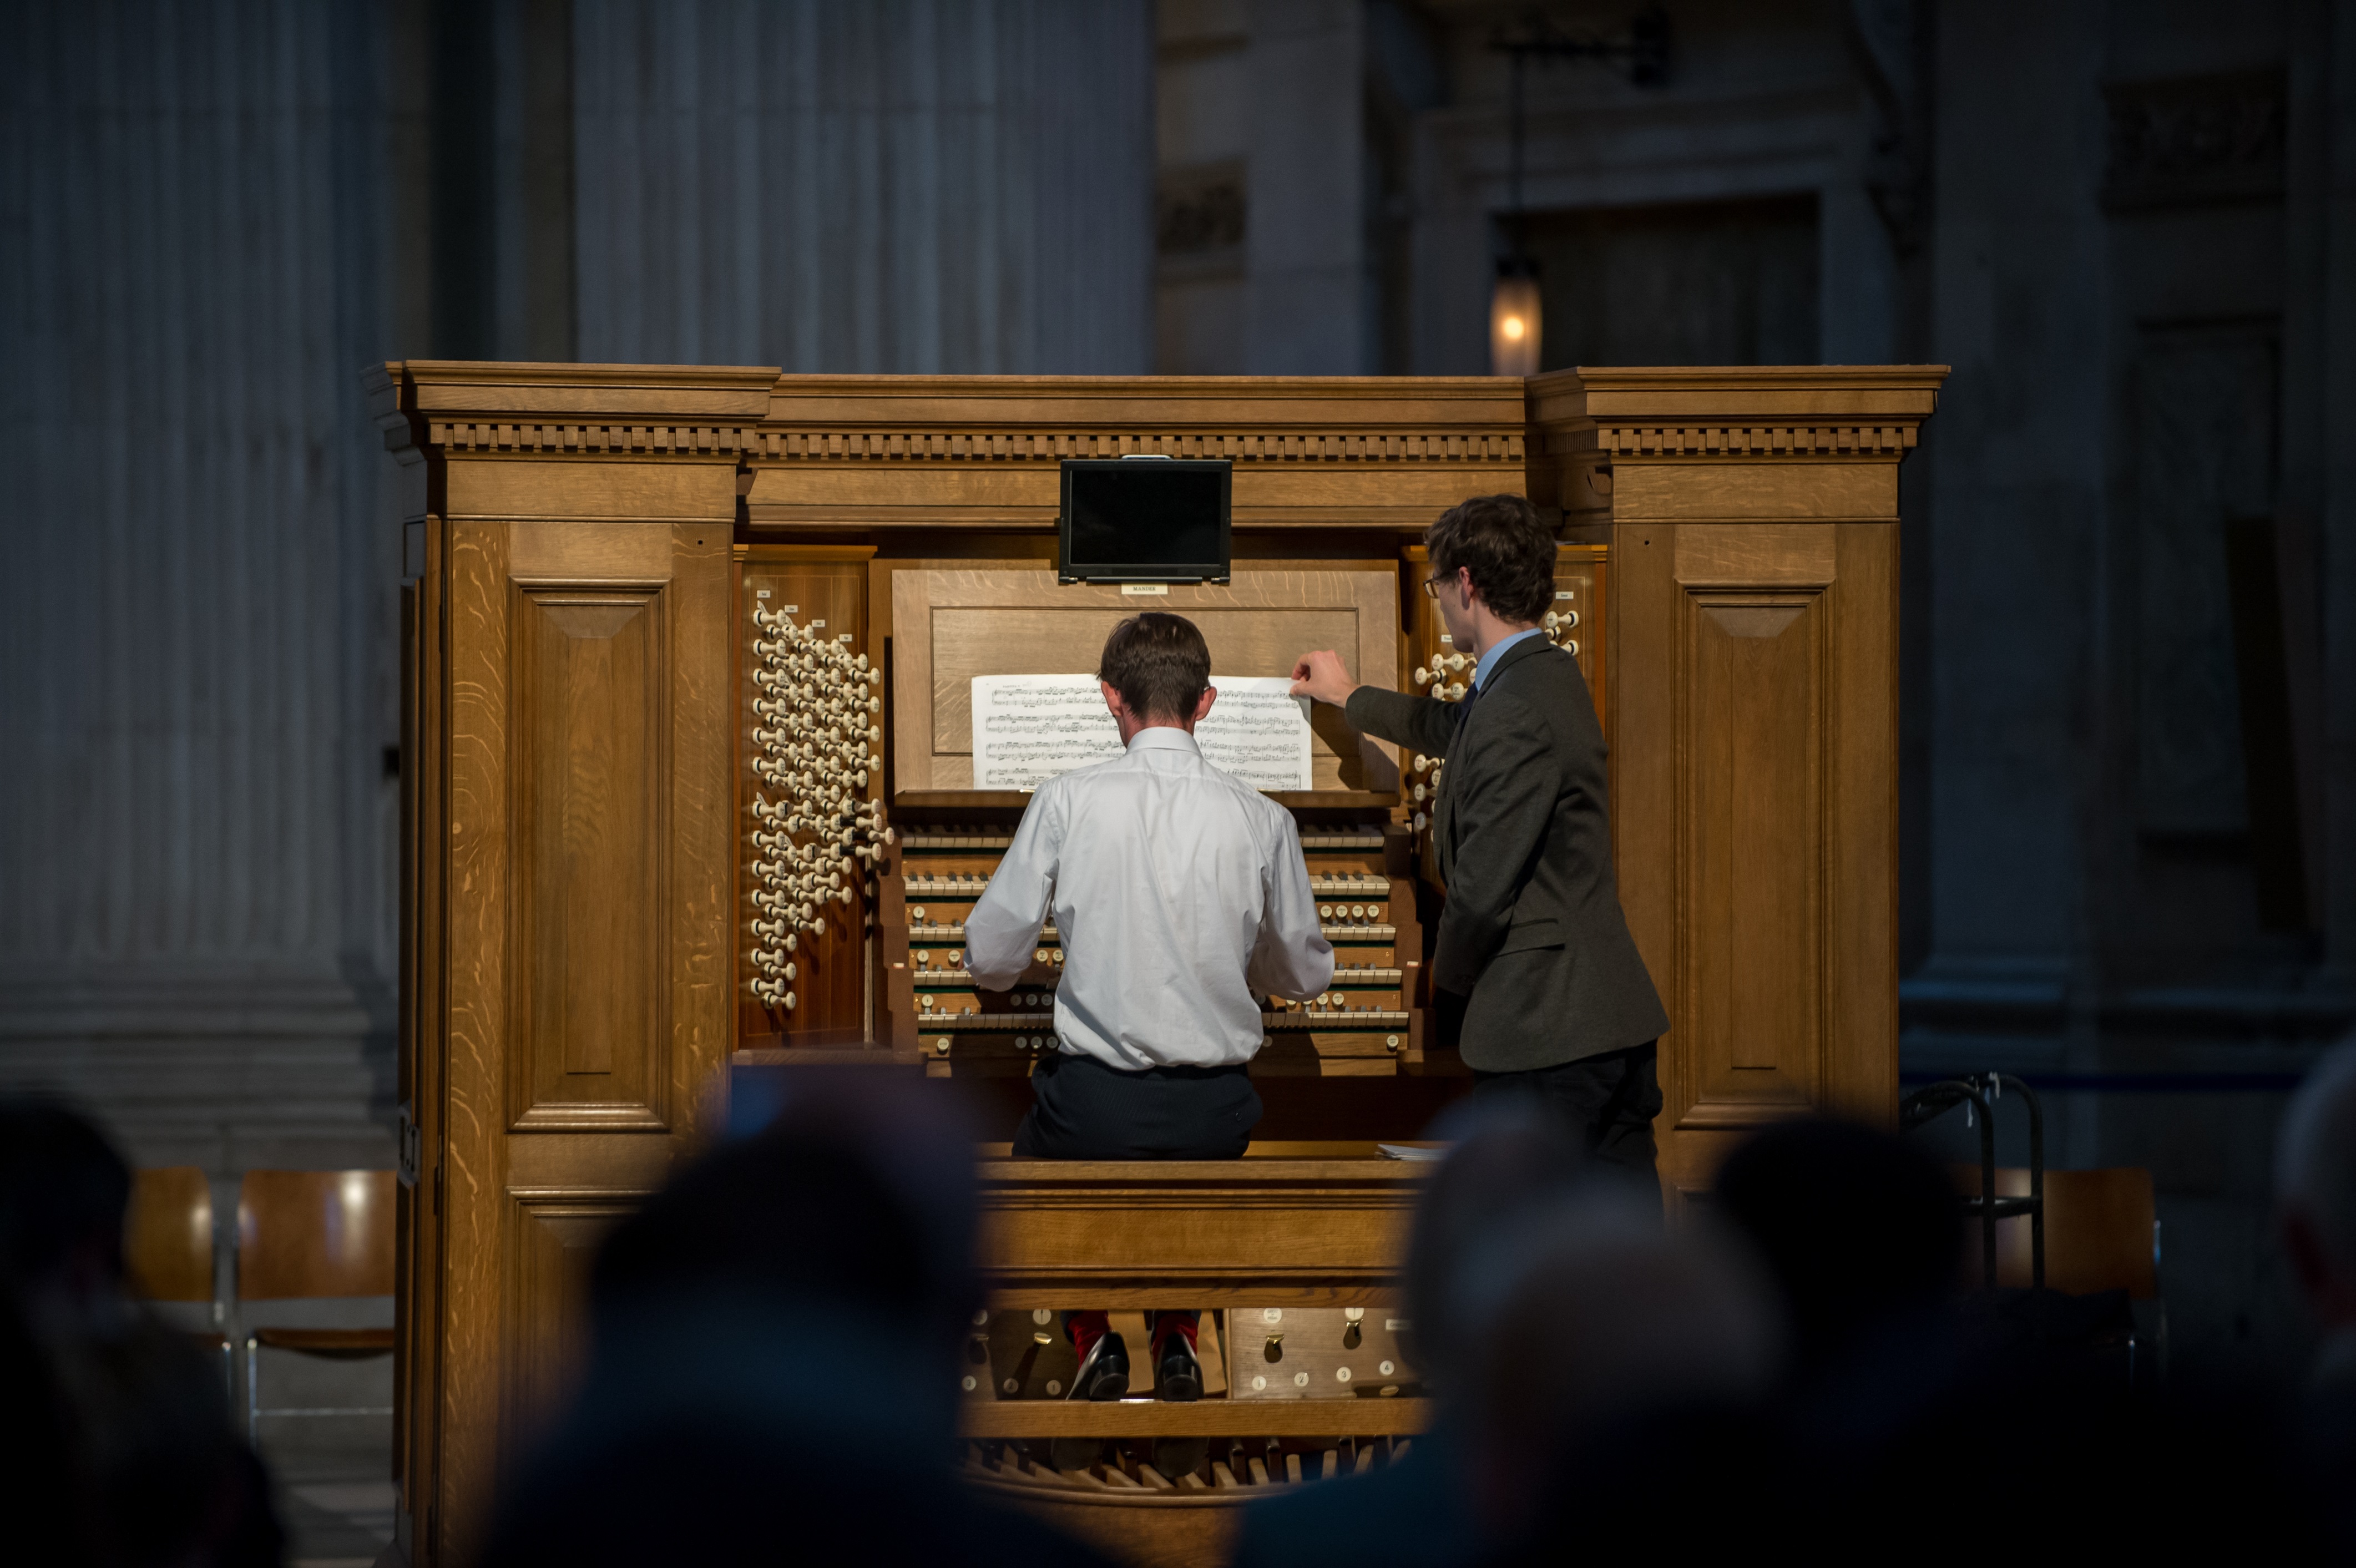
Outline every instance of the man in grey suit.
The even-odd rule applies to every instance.
[[[1470,691],[1457,704],[1354,683],[1333,651],[1306,653],[1295,667],[1292,693],[1342,707],[1355,729],[1446,761],[1432,822],[1446,900],[1430,965],[1441,1044],[1457,1043],[1481,1093],[1534,1093],[1571,1118],[1594,1158],[1652,1178],[1656,1161],[1652,1123],[1661,1107],[1655,1045],[1668,1020],[1627,927],[1617,896],[1606,804],[1606,751],[1591,698],[1574,657],[1542,636],[1537,624],[1552,601],[1557,541],[1524,496],[1476,496],[1446,512],[1426,533],[1432,595],[1456,648],[1476,659]]]

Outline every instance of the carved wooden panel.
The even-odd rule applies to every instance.
[[[897,793],[972,788],[970,679],[990,674],[1078,674],[1096,670],[1105,638],[1119,620],[1148,608],[1183,613],[1203,631],[1216,676],[1283,676],[1307,648],[1335,647],[1359,679],[1389,686],[1398,680],[1398,592],[1390,571],[1238,571],[1230,585],[1173,586],[1166,596],[1126,597],[1118,588],[1057,584],[1051,571],[901,571],[893,574],[894,787]],[[1352,731],[1333,709],[1312,714],[1313,789],[1392,791],[1398,782],[1389,746]]]
[[[669,635],[664,592],[654,589],[518,589],[511,610],[512,698],[518,750],[513,767],[517,974],[509,1079],[515,1125],[667,1125],[667,905]]]
[[[637,1207],[631,1200],[608,1197],[523,1195],[515,1200],[507,1295],[511,1317],[509,1342],[515,1349],[509,1366],[507,1429],[510,1442],[526,1441],[557,1412],[585,1367],[590,1346],[587,1284],[596,1249],[612,1225]]]
[[[1815,1107],[1886,1120],[1895,1104],[1896,622],[1897,528],[1889,524],[1686,523],[1620,523],[1614,557],[1614,830],[1620,888],[1632,931],[1672,1017],[1661,1058],[1663,1177],[1676,1190],[1705,1190],[1717,1161],[1747,1129]]]
[[[1690,941],[1681,981],[1693,1095],[1680,1125],[1751,1125],[1762,1112],[1808,1106],[1820,1079],[1824,805],[1823,773],[1825,612],[1816,594],[1688,592],[1678,661],[1679,827],[1677,854]]]

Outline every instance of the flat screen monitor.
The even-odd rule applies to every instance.
[[[1061,464],[1058,577],[1064,582],[1227,582],[1230,578],[1230,510],[1231,464],[1227,460],[1124,459],[1066,461]]]

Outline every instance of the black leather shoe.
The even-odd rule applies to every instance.
[[[1127,1394],[1130,1378],[1130,1365],[1125,1343],[1120,1334],[1108,1331],[1096,1341],[1076,1372],[1066,1399],[1101,1402],[1117,1400]]]
[[[1107,1332],[1093,1344],[1087,1358],[1079,1365],[1066,1396],[1067,1400],[1107,1402],[1120,1399],[1128,1391],[1130,1372],[1125,1342],[1119,1333]],[[1057,1470],[1085,1470],[1103,1457],[1102,1439],[1058,1437],[1050,1441],[1050,1462]]]
[[[1173,1332],[1165,1339],[1157,1369],[1157,1397],[1162,1401],[1190,1403],[1200,1399],[1203,1383],[1202,1369],[1195,1350],[1181,1335]]]

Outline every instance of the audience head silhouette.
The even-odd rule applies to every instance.
[[[985,1512],[950,1479],[959,1338],[976,1305],[970,1125],[945,1096],[872,1073],[794,1072],[774,1121],[701,1158],[606,1239],[591,1275],[592,1354],[583,1386],[505,1503],[483,1562],[494,1564],[637,1565],[657,1561],[766,1565],[786,1553],[809,1561],[1093,1562],[1026,1524]]]
[[[1509,1098],[1465,1102],[1433,1128],[1433,1136],[1454,1146],[1430,1176],[1419,1201],[1405,1263],[1404,1289],[1417,1362],[1428,1384],[1447,1394],[1472,1374],[1479,1340],[1459,1299],[1466,1258],[1490,1234],[1517,1215],[1571,1190],[1589,1177],[1588,1164],[1577,1139],[1559,1119],[1532,1099]]]
[[[1783,1298],[1796,1358],[1804,1371],[1846,1353],[1864,1336],[1933,1311],[1954,1290],[1962,1239],[1955,1195],[1943,1169],[1922,1151],[1892,1135],[1834,1118],[1802,1118],[1764,1129],[1730,1154],[1717,1177],[1715,1211],[1752,1244]]]
[[[219,1366],[179,1333],[150,1318],[127,1294],[122,1243],[132,1185],[129,1165],[91,1121],[54,1100],[0,1099],[0,1403],[9,1451],[0,1455],[0,1488],[21,1490],[16,1498],[1,1493],[14,1560],[118,1568],[267,1568],[279,1561],[281,1541],[260,1467],[232,1428]]]
[[[2277,1147],[2276,1192],[2285,1251],[2302,1294],[2327,1340],[2325,1373],[2347,1380],[2356,1392],[2356,1040],[2332,1051],[2308,1078],[2286,1111]]]

